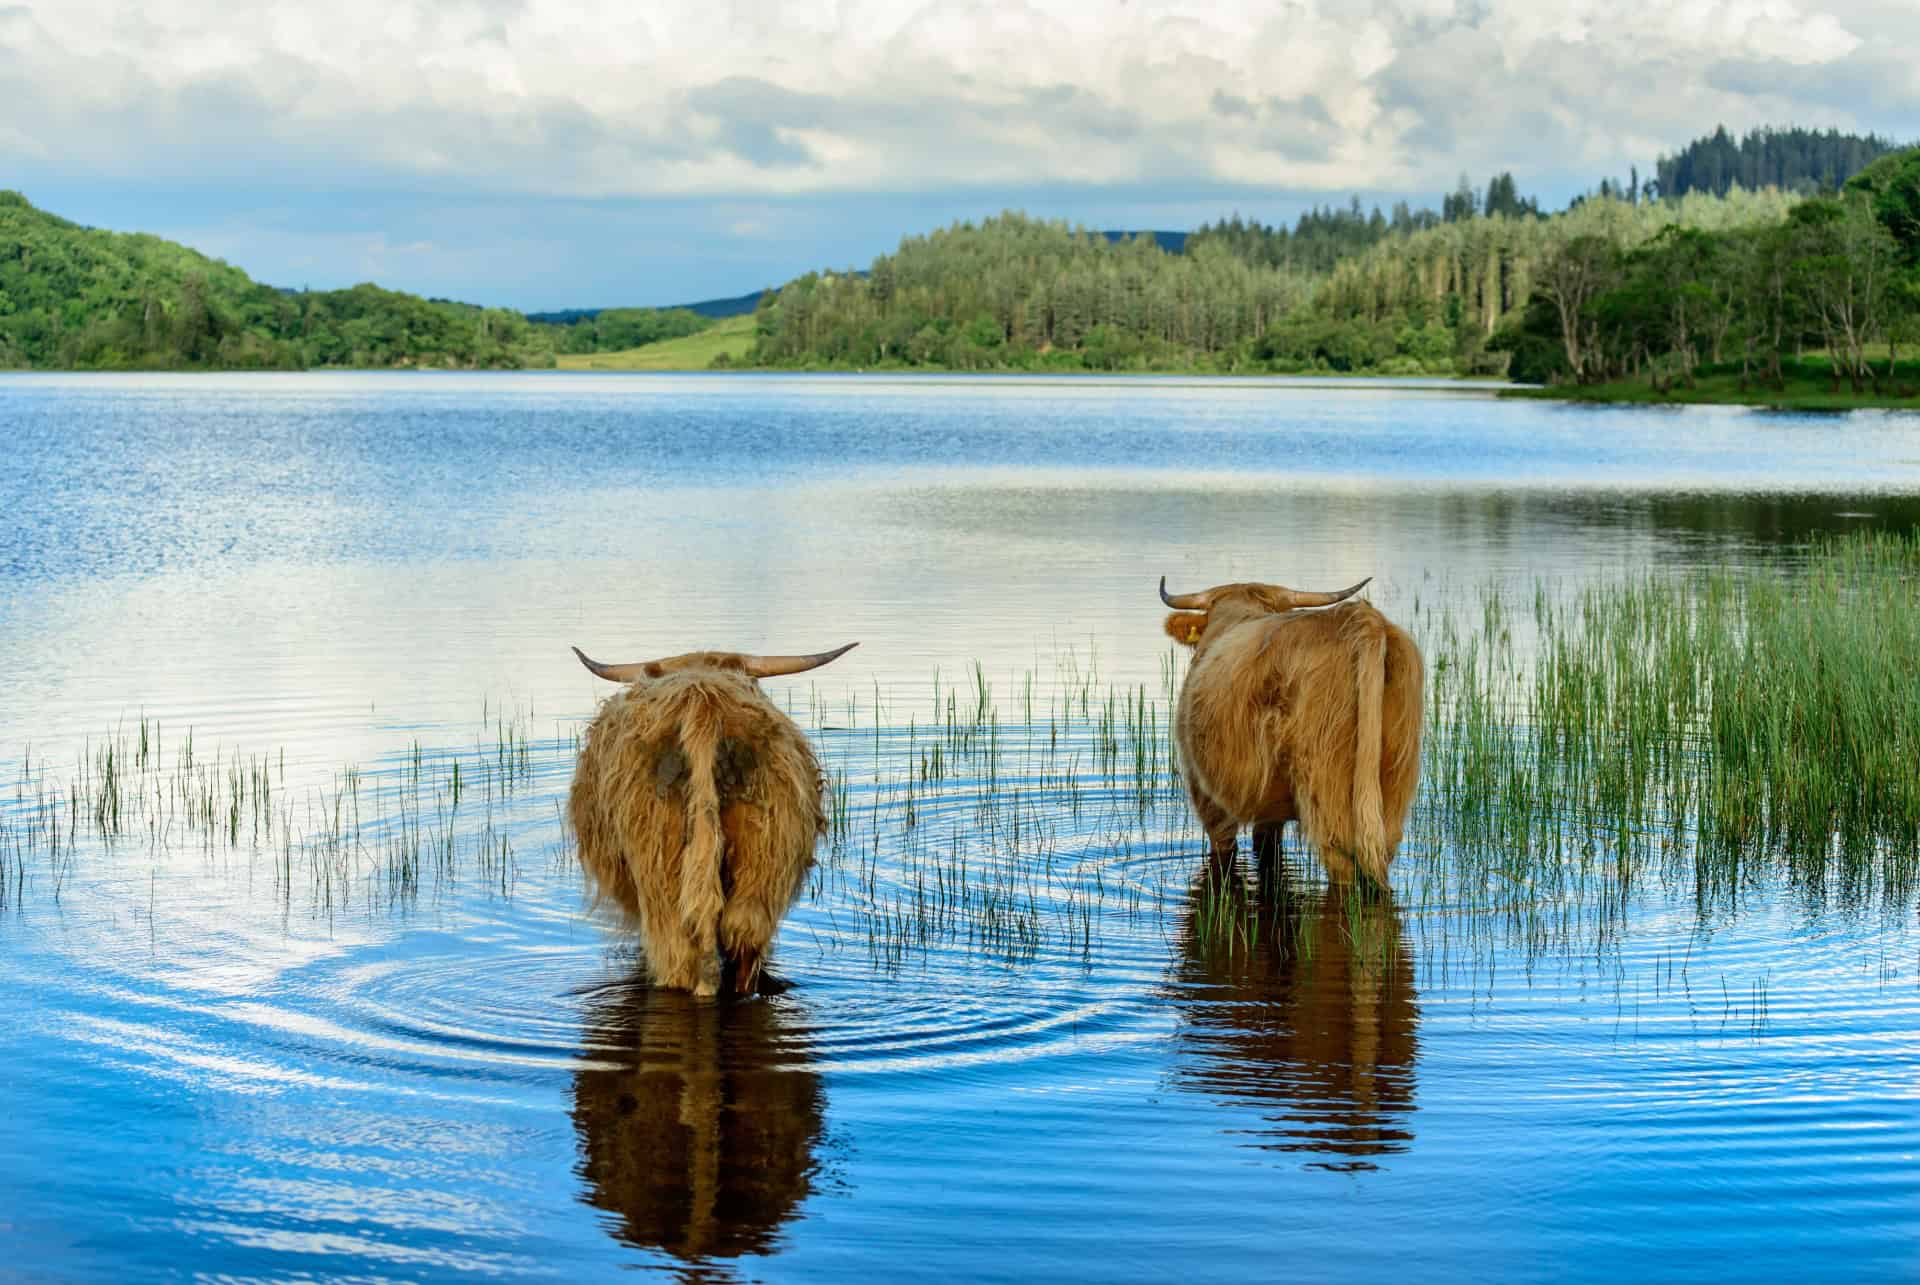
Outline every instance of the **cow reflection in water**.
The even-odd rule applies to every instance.
[[[1292,882],[1278,856],[1272,833],[1256,835],[1261,856],[1259,897],[1255,898],[1234,859],[1209,861],[1188,898],[1175,991],[1183,1004],[1177,1085],[1262,1111],[1269,1127],[1256,1129],[1251,1146],[1320,1156],[1307,1167],[1352,1170],[1377,1168],[1376,1157],[1407,1151],[1413,1139],[1417,1011],[1412,962],[1390,894],[1349,886],[1309,889]]]
[[[583,1060],[597,1064],[574,1075],[572,1119],[579,1139],[585,1202],[612,1215],[611,1234],[634,1247],[664,1251],[684,1260],[720,1259],[768,1251],[814,1189],[818,1170],[814,1154],[823,1132],[824,1097],[820,1075],[794,1064],[804,1057],[804,1037],[785,999],[718,1004],[636,982],[605,991],[589,1008]]]

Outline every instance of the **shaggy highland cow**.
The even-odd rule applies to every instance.
[[[1185,595],[1169,595],[1162,578],[1160,596],[1175,612],[1164,621],[1168,634],[1196,650],[1176,711],[1175,735],[1190,796],[1217,856],[1233,854],[1239,825],[1254,824],[1256,845],[1277,850],[1280,827],[1296,818],[1331,877],[1349,881],[1355,868],[1384,886],[1418,779],[1423,706],[1424,666],[1414,641],[1367,602],[1342,603],[1368,582],[1334,593],[1301,592],[1274,585],[1239,582]]]
[[[776,927],[803,884],[825,825],[822,773],[804,735],[759,689],[758,678],[806,672],[836,659],[856,644],[833,651],[803,656],[757,656],[707,651],[634,664],[604,665],[574,651],[590,672],[628,686],[605,701],[588,728],[570,793],[569,812],[581,863],[602,901],[612,901],[639,930],[649,972],[659,985],[712,996],[724,987],[752,994]]]

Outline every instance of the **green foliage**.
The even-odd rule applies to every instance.
[[[1500,375],[1523,349],[1529,369],[1552,376],[1550,333],[1496,335],[1525,321],[1542,272],[1570,242],[1599,246],[1609,261],[1677,229],[1704,234],[1783,221],[1793,199],[1775,191],[1652,203],[1593,199],[1552,218],[1536,217],[1505,174],[1490,185],[1485,203],[1463,184],[1465,207],[1493,206],[1497,211],[1454,218],[1397,209],[1392,220],[1359,208],[1308,212],[1291,231],[1231,218],[1189,236],[1184,253],[1169,253],[1145,236],[1117,243],[1088,231],[1011,214],[908,239],[864,274],[810,273],[762,299],[752,360],[761,365],[870,368],[1168,370]],[[1677,314],[1660,301],[1662,325],[1681,324],[1726,341],[1724,296],[1687,299]],[[1698,257],[1709,242],[1677,235],[1670,244]]]
[[[757,315],[756,361],[764,365],[851,366],[934,366],[958,369],[1147,369],[1175,367],[1242,368],[1252,345],[1271,324],[1304,299],[1306,280],[1294,271],[1251,264],[1223,244],[1195,243],[1187,254],[1168,254],[1145,235],[1116,242],[1090,231],[1010,213],[976,224],[967,223],[904,241],[894,254],[879,257],[866,274],[809,273],[765,298]]]
[[[1886,156],[1865,168],[1846,183],[1847,192],[1867,195],[1874,213],[1900,245],[1906,264],[1911,267],[1920,266],[1920,147]]]
[[[422,298],[365,284],[337,291],[292,292],[257,283],[236,268],[161,238],[86,228],[36,209],[18,192],[0,192],[0,367],[82,369],[384,367],[507,368],[553,366],[556,352],[596,352],[692,334],[710,323],[690,313],[622,308],[570,326],[537,325],[518,312]]]
[[[1822,132],[1798,128],[1753,130],[1736,142],[1722,126],[1710,136],[1697,140],[1673,156],[1661,156],[1657,163],[1657,195],[1668,199],[1699,191],[1722,197],[1735,187],[1753,190],[1771,187],[1794,192],[1831,191],[1883,155],[1895,149],[1896,144],[1873,135],[1857,136],[1830,130]]]
[[[724,369],[742,363],[755,341],[755,320],[750,314],[717,319],[693,334],[658,340],[626,350],[597,353],[562,353],[557,360],[561,369],[590,370],[681,370]]]
[[[1525,379],[1618,389],[1623,380],[1644,380],[1650,393],[1664,397],[1693,391],[1701,366],[1738,367],[1737,400],[1785,400],[1788,366],[1808,351],[1821,354],[1831,397],[1844,379],[1856,398],[1868,388],[1898,393],[1898,345],[1913,338],[1920,311],[1920,274],[1903,265],[1904,248],[1891,229],[1904,209],[1904,170],[1889,165],[1878,179],[1840,196],[1808,197],[1771,218],[1730,226],[1674,225],[1637,244],[1599,235],[1570,240],[1546,257],[1527,308],[1495,334],[1490,346],[1513,354],[1512,372]]]
[[[629,350],[664,341],[684,338],[701,332],[712,326],[714,319],[683,309],[620,308],[602,310],[591,316],[584,316],[562,328],[557,349],[563,354],[608,353]]]

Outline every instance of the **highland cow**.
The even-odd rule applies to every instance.
[[[1169,635],[1196,650],[1176,711],[1175,735],[1190,796],[1217,857],[1234,853],[1239,825],[1255,825],[1256,844],[1277,843],[1280,827],[1296,819],[1332,879],[1346,881],[1358,870],[1383,886],[1402,834],[1418,778],[1425,669],[1414,641],[1367,602],[1344,602],[1368,582],[1333,593],[1302,592],[1267,584],[1235,583],[1191,594],[1168,595],[1163,577],[1159,594],[1174,611],[1164,622]]]
[[[815,655],[762,657],[706,651],[635,664],[604,665],[574,650],[590,672],[628,686],[605,701],[587,729],[570,795],[569,814],[581,863],[602,902],[611,902],[639,932],[649,972],[657,984],[710,997],[725,987],[746,995],[755,990],[774,932],[802,886],[826,826],[821,769],[803,733],[762,692],[756,679],[813,670],[852,649],[848,646]]]

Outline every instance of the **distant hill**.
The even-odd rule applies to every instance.
[[[1143,235],[1149,236],[1162,250],[1176,254],[1184,252],[1190,233],[1185,231],[1156,230],[1144,231],[1106,230],[1101,233],[1109,242],[1121,242]]]
[[[738,364],[747,358],[755,342],[755,321],[750,313],[719,319],[701,331],[681,337],[663,339],[622,351],[561,355],[557,361],[561,369],[615,371],[707,370],[718,362],[723,365]]]
[[[742,295],[660,307],[650,311],[667,312],[688,312],[704,318],[719,319],[751,314],[754,310],[765,291],[754,291]],[[590,321],[616,309],[610,307],[559,310],[526,314],[529,320],[541,324],[571,326],[583,321]]]
[[[765,291],[754,291],[739,296],[704,300],[678,306],[684,310],[704,317],[723,318],[752,314]]]

